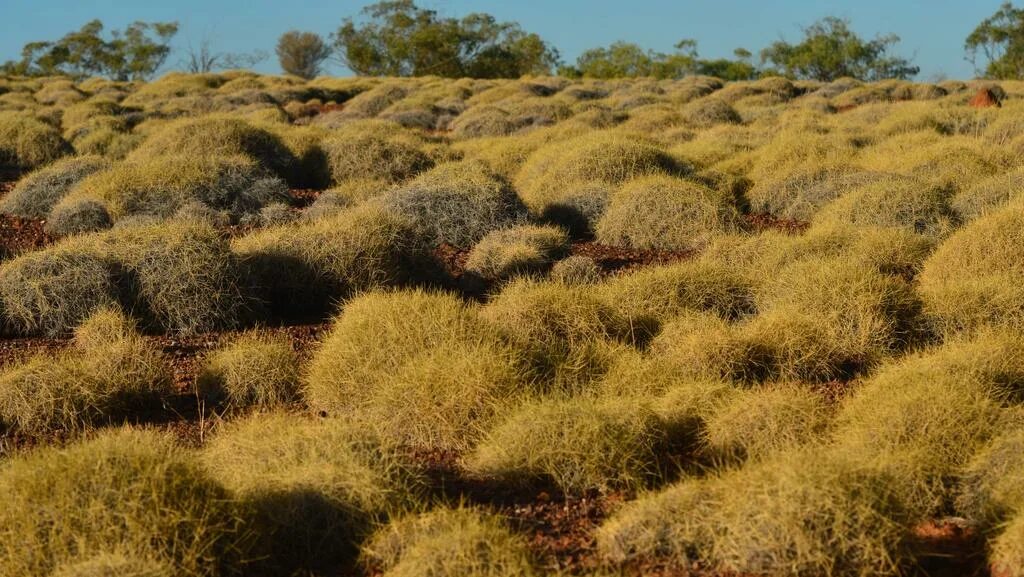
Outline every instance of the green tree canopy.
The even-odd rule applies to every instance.
[[[285,33],[279,38],[276,48],[276,52],[281,67],[284,72],[307,79],[312,79],[320,73],[323,64],[331,55],[333,49],[318,35],[311,32],[302,32],[293,30]]]
[[[728,80],[747,80],[757,76],[757,69],[749,62],[750,52],[738,48],[734,53],[739,60],[720,59],[710,60],[701,59],[698,54],[696,40],[684,39],[675,45],[675,52],[667,54],[643,49],[639,45],[625,42],[616,42],[607,47],[590,49],[581,54],[573,68],[564,68],[560,71],[565,75],[595,78],[649,77],[661,79],[678,78],[698,74],[712,75]]]
[[[410,76],[433,75],[446,77],[515,78],[528,74],[548,74],[558,64],[558,53],[537,35],[526,32],[516,23],[498,21],[490,14],[472,13],[460,19],[440,17],[435,11],[420,8],[411,0],[390,0],[364,7],[359,21],[347,17],[333,38],[341,59],[354,73],[371,76]]]
[[[2,68],[5,73],[23,75],[67,75],[78,77],[101,75],[117,80],[145,79],[155,73],[165,61],[170,51],[169,42],[178,30],[177,22],[135,22],[122,30],[112,30],[110,39],[102,38],[103,24],[98,19],[87,23],[78,30],[67,34],[57,41],[46,41],[32,42],[23,47],[21,61],[7,61]]]
[[[1024,78],[1024,10],[1015,8],[1011,2],[1005,2],[995,14],[981,22],[967,38],[964,44],[968,59],[974,66],[977,73],[986,77],[998,79],[1017,79]],[[985,63],[984,69],[979,67],[979,56]]]
[[[879,36],[873,40],[865,41],[852,31],[847,20],[834,17],[827,17],[804,29],[804,40],[797,44],[791,44],[783,40],[777,41],[761,51],[761,63],[771,63],[779,73],[792,78],[830,81],[843,77],[853,77],[871,81],[894,78],[907,79],[919,73],[919,67],[913,66],[909,60],[889,54],[889,50],[901,40],[895,35]]]

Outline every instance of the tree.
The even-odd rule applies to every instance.
[[[472,13],[460,19],[440,17],[435,11],[418,8],[412,0],[389,0],[364,7],[359,21],[347,17],[332,38],[341,61],[356,74],[372,76],[411,76],[434,75],[445,77],[516,78],[528,74],[547,74],[558,64],[558,53],[536,34],[525,32],[517,23],[499,22],[490,14]]]
[[[279,39],[276,48],[276,52],[282,69],[287,73],[306,79],[314,78],[319,74],[325,61],[330,57],[332,51],[330,46],[317,34],[310,32],[302,32],[293,30],[283,34]]]
[[[919,67],[911,65],[909,60],[889,54],[889,49],[900,41],[897,35],[880,36],[873,40],[864,41],[849,28],[849,21],[834,17],[827,17],[804,29],[804,41],[794,45],[782,40],[775,42],[761,52],[761,63],[772,63],[780,73],[791,78],[830,81],[843,77],[852,77],[867,80],[875,80],[896,78],[907,79],[919,73]]]
[[[1005,2],[995,14],[981,22],[967,38],[965,42],[965,51],[977,74],[990,78],[1001,79],[1017,79],[1024,78],[1024,10],[1015,8],[1011,2]],[[980,55],[986,63],[984,69],[979,68],[978,61]]]
[[[177,22],[134,22],[123,30],[112,30],[110,40],[102,38],[103,24],[98,20],[93,20],[55,42],[46,41],[32,42],[24,45],[21,61],[7,61],[1,69],[6,73],[24,75],[66,75],[77,77],[104,75],[116,80],[130,80],[146,79],[155,73],[163,64],[170,52],[170,40],[178,31]]]
[[[749,59],[750,53],[743,49],[737,49],[735,53],[740,59],[735,61],[726,59],[706,60],[699,58],[696,40],[685,39],[675,44],[675,52],[668,54],[643,49],[638,44],[617,41],[606,48],[589,49],[580,55],[574,68],[563,68],[560,72],[570,76],[580,76],[594,78],[648,77],[663,79],[683,77],[698,74],[717,76],[727,80],[746,80],[757,76],[757,69],[744,59]]]
[[[261,50],[257,50],[251,53],[234,53],[215,51],[209,38],[204,36],[197,48],[190,43],[187,48],[185,57],[180,66],[190,73],[208,73],[216,70],[250,68],[267,59],[267,53]]]

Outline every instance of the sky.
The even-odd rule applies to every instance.
[[[680,38],[695,38],[702,58],[729,57],[737,46],[755,52],[779,38],[797,42],[803,26],[830,15],[851,19],[853,29],[865,38],[895,32],[902,40],[895,52],[911,59],[922,69],[917,80],[966,79],[974,75],[973,67],[964,58],[963,41],[979,22],[995,12],[1003,0],[531,0],[419,0],[417,4],[446,16],[461,16],[471,11],[492,13],[500,20],[517,20],[525,30],[537,33],[560,51],[565,61],[572,62],[583,50],[622,40],[667,53]],[[267,73],[281,72],[272,51],[279,34],[291,29],[317,32],[325,36],[336,30],[344,17],[354,15],[372,0],[161,0],[0,0],[0,61],[17,58],[24,43],[40,40],[53,40],[97,17],[109,28],[121,28],[133,21],[177,21],[181,26],[165,68],[172,68],[181,61],[184,49],[207,38],[218,52],[250,52],[261,48],[272,56],[254,68]],[[332,75],[349,75],[339,64],[327,70]]]

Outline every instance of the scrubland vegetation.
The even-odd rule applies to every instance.
[[[905,574],[966,558],[1001,575],[1019,575],[1024,556],[1024,315],[1024,85],[852,80],[592,79],[296,78],[229,72],[167,75],[152,82],[0,77],[0,163],[21,175],[0,198],[0,219],[40,231],[39,245],[0,250],[0,574],[41,576],[424,575],[662,574],[856,576]],[[997,106],[968,106],[980,89],[998,97]],[[921,536],[958,528],[936,547]]]

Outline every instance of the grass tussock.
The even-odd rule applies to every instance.
[[[569,250],[569,240],[565,231],[559,227],[547,225],[523,225],[494,231],[482,238],[473,248],[466,261],[466,270],[485,279],[500,280],[523,274],[542,273]]]
[[[51,433],[79,432],[94,426],[128,420],[135,413],[152,407],[170,392],[169,373],[161,354],[137,332],[131,320],[113,309],[105,309],[92,314],[76,331],[72,348],[52,356],[41,353],[8,366],[0,373],[0,425],[7,431],[29,436],[40,436]]]
[[[493,174],[480,161],[467,161],[440,165],[381,197],[384,206],[415,223],[422,236],[434,245],[446,244],[467,249],[480,240],[489,232],[525,221],[526,211],[514,190]]]
[[[45,218],[53,207],[58,202],[80,181],[90,175],[110,167],[110,162],[98,156],[81,156],[58,160],[23,177],[13,189],[0,201],[0,212],[26,218]]]
[[[1013,204],[993,214],[979,218],[953,235],[937,249],[925,263],[919,278],[919,288],[926,314],[939,333],[949,335],[962,331],[973,331],[988,325],[1020,327],[1024,321],[1024,262],[1021,252],[1024,241],[1024,205]]]
[[[692,430],[677,433],[647,402],[627,399],[598,399],[581,397],[562,400],[547,400],[522,406],[495,427],[467,458],[466,466],[472,474],[501,480],[506,483],[528,483],[536,480],[551,481],[566,493],[577,493],[592,489],[637,489],[653,485],[668,474],[672,444],[695,436]]]
[[[558,261],[551,267],[550,278],[554,281],[569,285],[583,285],[597,283],[602,277],[602,272],[600,267],[592,258],[580,255],[573,255]]]
[[[304,384],[305,399],[312,409],[358,421],[390,441],[423,449],[465,450],[474,443],[493,420],[520,400],[530,388],[521,354],[507,345],[497,330],[482,319],[476,309],[460,302],[456,297],[417,290],[368,294],[348,302],[311,362]]]
[[[444,577],[471,575],[482,577],[531,577],[538,574],[527,546],[521,537],[512,533],[501,519],[494,515],[483,511],[465,508],[452,509],[439,509],[426,513],[401,519],[381,529],[363,548],[363,562],[380,568],[386,577],[410,577],[426,574]]]
[[[154,561],[138,555],[128,556],[118,553],[105,552],[93,556],[83,561],[62,564],[52,573],[53,577],[173,577],[174,573],[172,567],[165,563]]]
[[[1024,430],[1018,427],[1002,434],[973,456],[962,474],[956,502],[957,511],[978,524],[986,532],[998,532],[1006,521],[1024,511]]]
[[[417,507],[422,496],[425,481],[395,448],[357,424],[338,419],[316,419],[280,412],[253,415],[224,427],[202,450],[200,459],[211,476],[237,495],[250,511],[250,527],[258,537],[257,549],[268,556],[253,569],[263,574],[293,574],[298,571],[330,571],[354,559],[358,542],[389,516]]]
[[[0,160],[0,164],[26,169],[38,168],[73,152],[71,146],[63,139],[59,131],[47,124],[29,116],[15,111],[0,111]]]
[[[89,561],[97,552],[114,551],[170,566],[174,575],[191,577],[224,575],[248,556],[247,540],[229,494],[201,470],[184,451],[159,434],[130,430],[112,431],[64,448],[47,448],[10,460],[0,472],[0,483],[7,502],[0,516],[0,572],[9,575],[47,575],[59,566]]]
[[[596,224],[596,237],[598,241],[607,244],[632,248],[682,251],[702,248],[714,235],[734,232],[740,229],[739,214],[733,199],[724,193],[690,181],[664,176],[655,176],[630,181],[611,195],[607,208]]]
[[[929,236],[941,237],[954,229],[959,221],[951,208],[948,189],[914,178],[890,176],[855,187],[827,205],[815,217],[815,222],[837,222],[857,226],[901,228]]]
[[[373,178],[396,184],[432,167],[436,163],[422,148],[422,141],[396,124],[380,121],[367,121],[349,124],[333,132],[323,140],[322,146],[327,160],[332,182],[336,185],[355,178]]]
[[[300,373],[299,360],[287,336],[258,331],[251,331],[241,335],[226,346],[213,353],[206,358],[197,380],[199,391],[205,395],[226,401],[230,406],[238,408],[253,407],[266,408],[293,403],[299,398],[298,390]]]

